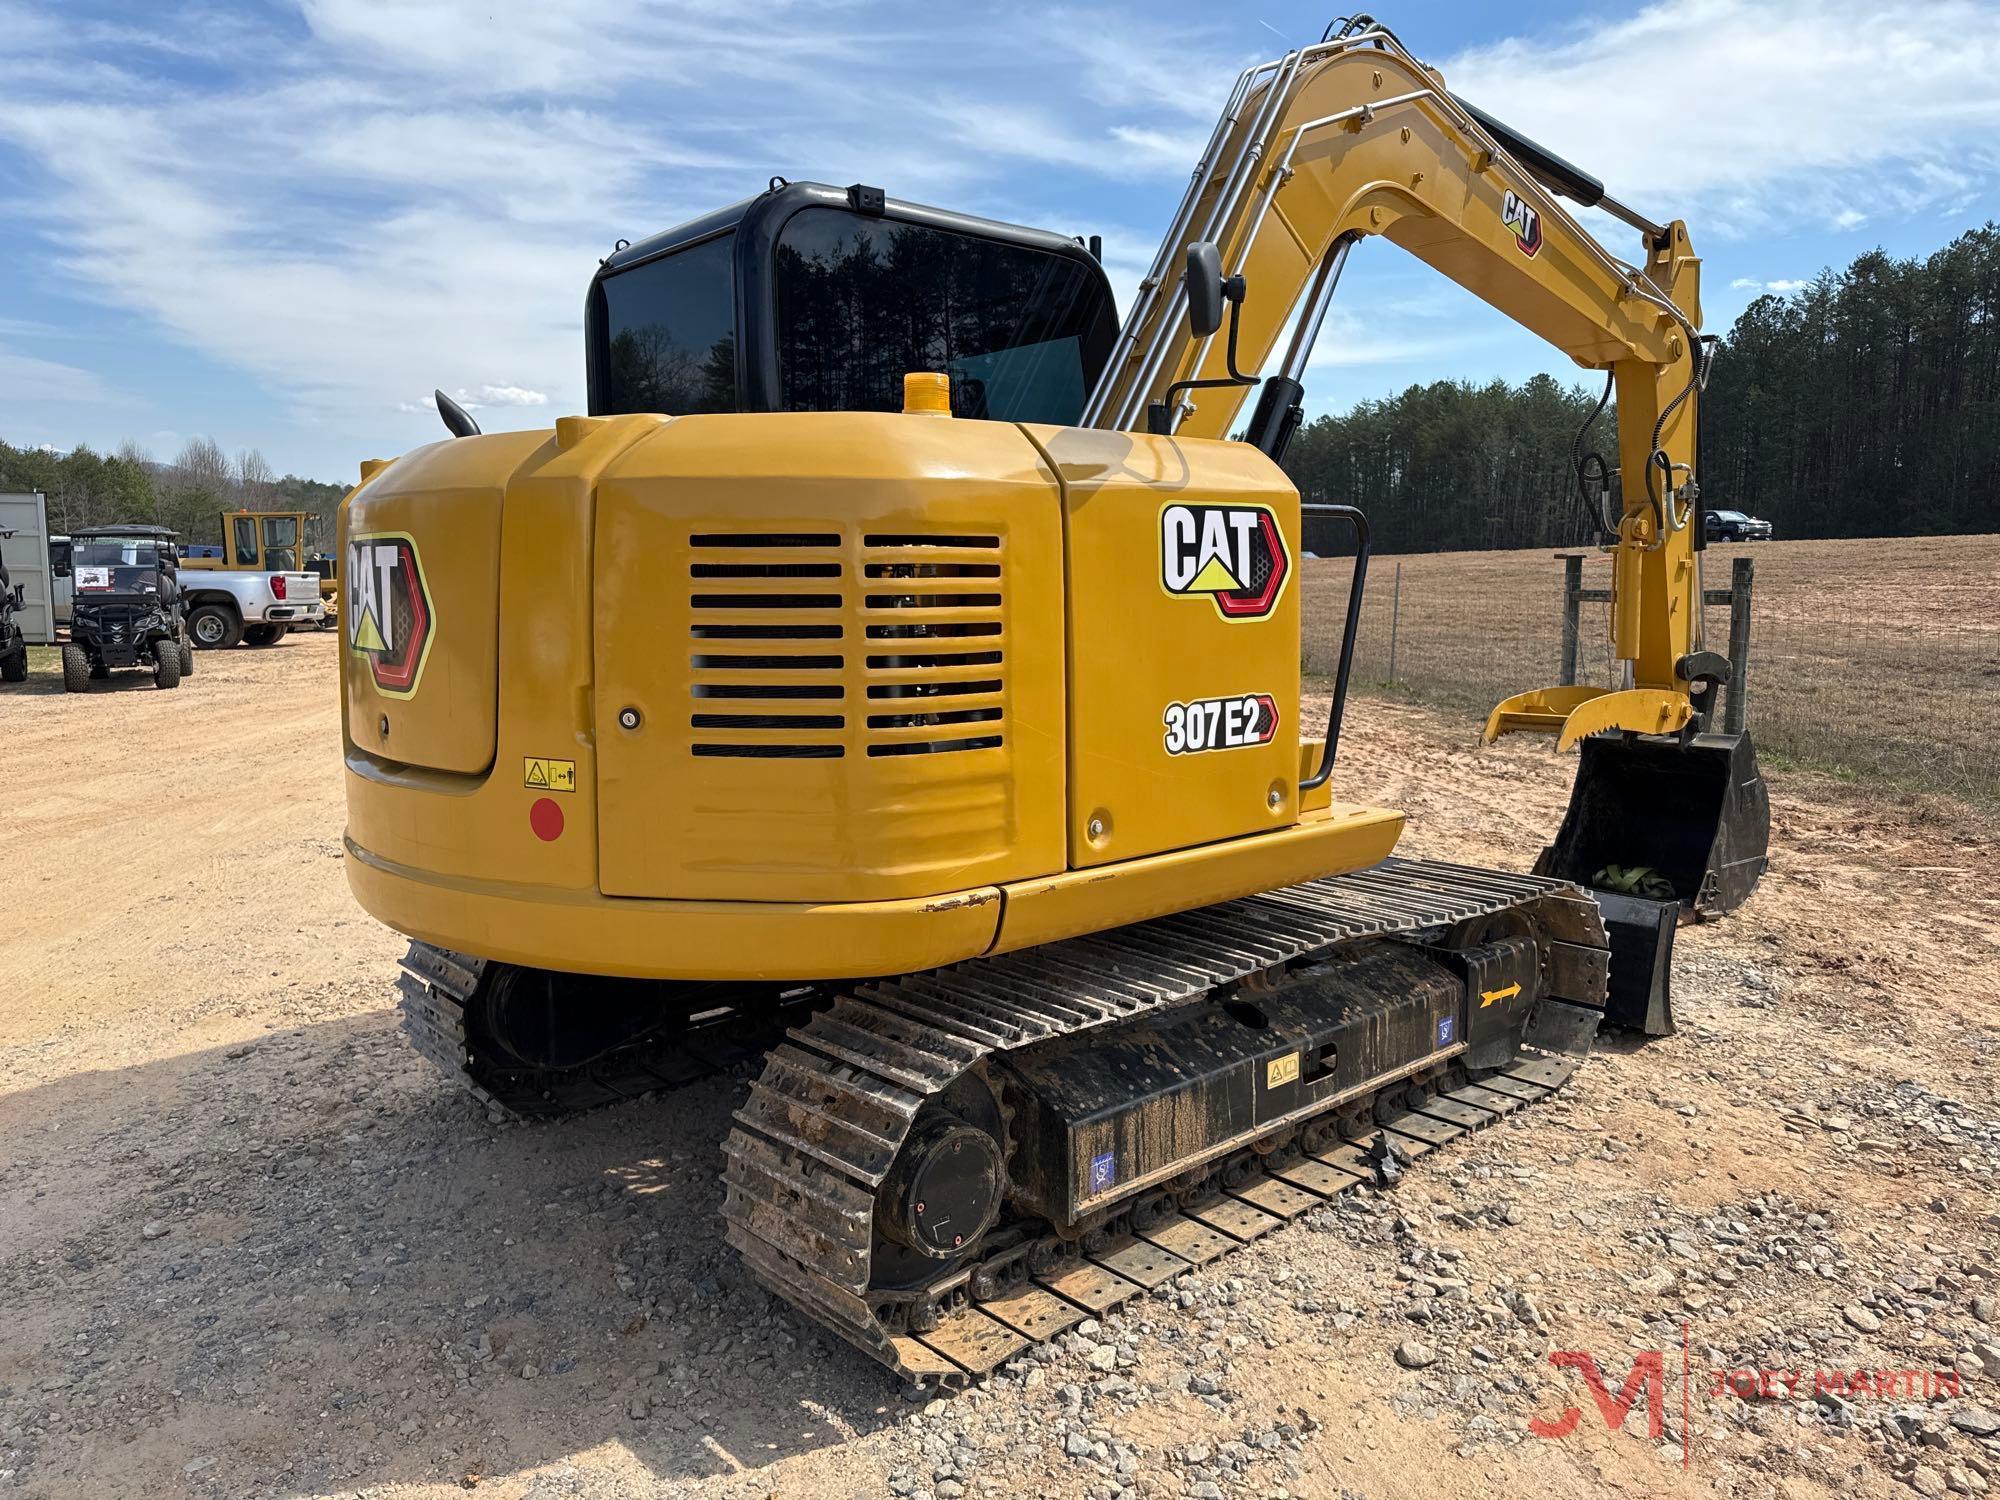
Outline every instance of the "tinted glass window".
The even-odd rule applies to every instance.
[[[609,277],[600,283],[607,307],[602,412],[682,414],[735,410],[736,392],[732,234],[724,234]]]
[[[264,519],[265,567],[281,571],[296,571],[298,566],[297,557],[298,525],[295,517],[272,517]]]
[[[942,370],[952,377],[954,410],[958,416],[1074,424],[1115,334],[1114,312],[1098,278],[1081,263],[1043,251],[925,227],[872,219],[825,207],[794,214],[780,235],[774,271],[780,407],[793,410],[901,410],[905,373]]]

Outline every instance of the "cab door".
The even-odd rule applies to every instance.
[[[257,518],[246,514],[238,514],[227,518],[229,522],[227,529],[230,567],[256,571],[262,567]]]
[[[262,516],[262,556],[258,566],[265,570],[277,572],[300,571],[300,525],[298,517],[292,515]]]

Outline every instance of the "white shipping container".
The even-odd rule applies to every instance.
[[[26,493],[0,493],[0,552],[12,583],[21,586],[25,603],[17,619],[29,644],[54,645],[56,622],[45,500],[40,492]]]

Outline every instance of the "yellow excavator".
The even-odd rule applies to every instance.
[[[544,1118],[682,1082],[752,1052],[764,1059],[724,1145],[726,1236],[770,1290],[912,1380],[956,1383],[1543,1096],[1567,1080],[1604,1021],[1655,1021],[1675,917],[1732,908],[1762,873],[1768,813],[1748,739],[1709,726],[1728,663],[1702,642],[1698,413],[1708,354],[1686,226],[1644,220],[1576,169],[1453,96],[1387,29],[1363,17],[1240,77],[1123,326],[1092,246],[896,199],[873,187],[788,183],[608,256],[586,300],[590,411],[543,430],[486,434],[440,394],[450,438],[363,470],[340,515],[347,873],[363,907],[412,939],[401,993],[415,1045],[492,1108]],[[1276,461],[1300,419],[1306,362],[1349,253],[1370,236],[1399,245],[1616,385],[1619,452],[1589,472],[1614,566],[1616,684],[1530,691],[1496,708],[1487,734],[1539,730],[1583,750],[1569,815],[1532,875],[1396,857],[1403,814],[1341,799],[1336,757],[1369,546],[1366,517],[1347,505],[1304,505]],[[1301,563],[1307,525],[1350,532],[1357,557],[1330,709],[1308,721],[1300,684]],[[1557,196],[1605,208],[1639,236],[1628,264],[1581,229]],[[1589,888],[1638,867],[1652,872],[1659,900]]]

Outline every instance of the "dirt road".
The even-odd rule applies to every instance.
[[[1446,1149],[1395,1190],[1333,1207],[953,1400],[911,1400],[875,1366],[801,1324],[739,1273],[715,1233],[717,1145],[744,1081],[727,1077],[551,1128],[494,1125],[405,1050],[387,1002],[400,942],[359,913],[344,888],[333,640],[299,636],[272,650],[204,654],[187,686],[64,697],[47,673],[0,696],[0,1492],[52,1497],[341,1495],[656,1496],[1476,1496],[1527,1493],[1789,1496],[1978,1493],[1999,1484],[2000,1109],[2000,907],[1988,867],[1994,828],[1960,807],[1794,776],[1777,784],[1774,870],[1753,905],[1726,924],[1683,931],[1678,954],[1679,1035],[1593,1059],[1563,1098]],[[1343,742],[1342,795],[1408,807],[1411,851],[1521,866],[1556,822],[1569,770],[1537,745],[1473,752],[1470,724],[1364,700]],[[1648,1394],[1613,1434],[1580,1377],[1549,1356],[1592,1351],[1614,1396],[1647,1350],[1661,1354],[1660,1434],[1647,1437]],[[1891,1392],[1814,1390],[1816,1370],[1889,1373]],[[1715,1396],[1715,1371],[1773,1371],[1769,1394]],[[1579,1409],[1569,1437],[1535,1437],[1529,1423]]]

